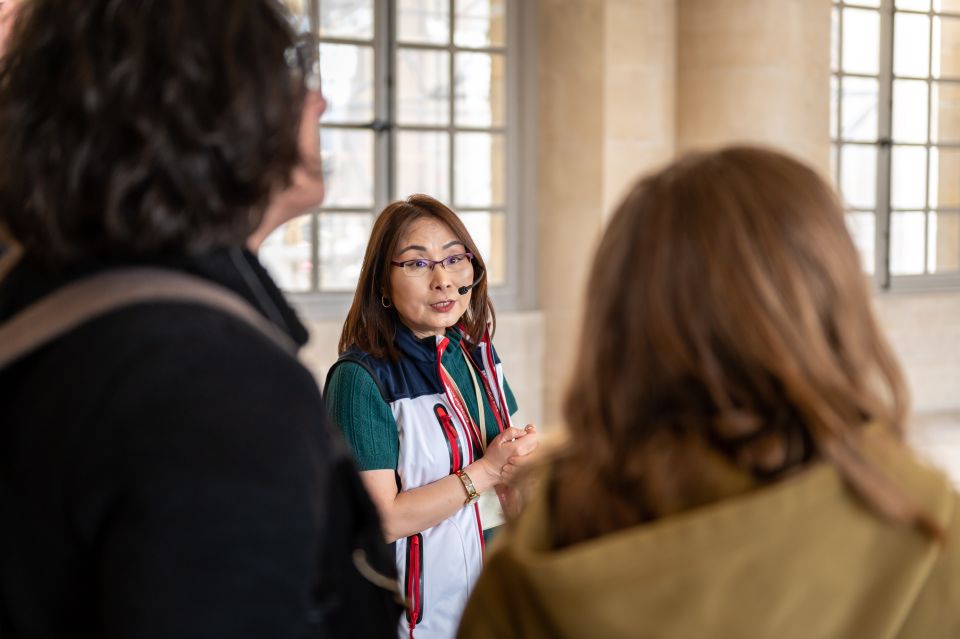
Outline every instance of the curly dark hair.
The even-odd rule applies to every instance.
[[[290,72],[287,61],[294,38],[283,5],[274,0],[31,0],[22,5],[0,68],[0,219],[29,255],[51,266],[61,266],[85,260],[187,254],[240,244],[259,223],[271,192],[286,185],[298,158],[297,134],[306,89]]]

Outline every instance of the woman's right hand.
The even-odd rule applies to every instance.
[[[482,458],[478,461],[482,466],[490,481],[490,485],[495,485],[501,483],[501,472],[511,457],[527,455],[537,448],[538,442],[537,432],[511,427],[506,429],[490,442]]]

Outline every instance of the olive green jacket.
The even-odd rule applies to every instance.
[[[460,638],[554,637],[696,639],[709,637],[799,639],[960,638],[960,501],[948,481],[896,444],[871,457],[928,509],[948,535],[944,547],[912,527],[891,524],[869,510],[846,488],[833,467],[821,463],[780,482],[717,503],[557,550],[551,548],[551,516],[542,489],[519,520],[503,533],[491,552],[462,620]]]

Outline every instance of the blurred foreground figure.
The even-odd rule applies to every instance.
[[[902,442],[907,400],[902,376],[872,314],[870,296],[836,196],[811,169],[778,153],[748,147],[687,157],[637,184],[620,206],[604,235],[590,278],[577,372],[565,403],[570,443],[535,485],[533,503],[508,530],[480,578],[460,627],[463,637],[766,637],[806,639],[960,638],[960,502],[946,478],[917,461]]]
[[[255,230],[262,235],[323,194],[315,126],[324,106],[318,83],[315,42],[294,39],[279,3],[268,0],[83,0],[32,0],[20,4],[0,69],[0,223],[16,245],[0,272],[0,447],[0,636],[7,638],[295,638],[321,636],[392,636],[398,611],[390,591],[395,576],[374,510],[339,439],[325,427],[319,390],[294,353],[307,339],[306,331],[254,255],[245,248]],[[36,332],[98,299],[126,299],[34,347]]]

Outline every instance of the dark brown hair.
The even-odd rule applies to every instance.
[[[394,307],[385,308],[381,302],[382,297],[391,297],[390,280],[391,264],[403,235],[416,220],[427,217],[435,219],[449,227],[454,234],[474,256],[473,265],[476,278],[486,267],[474,241],[458,216],[441,202],[427,195],[418,194],[390,204],[380,213],[375,223],[366,249],[354,298],[343,328],[339,344],[339,353],[354,345],[378,358],[396,361],[400,357],[394,342],[399,317]],[[471,302],[463,318],[466,336],[474,344],[479,343],[489,321],[491,337],[495,330],[496,322],[494,309],[488,295],[487,280],[485,276],[472,290]]]
[[[624,199],[607,227],[591,272],[576,373],[563,405],[571,439],[555,468],[556,543],[565,545],[722,498],[780,478],[816,459],[826,459],[871,508],[897,521],[913,522],[936,534],[936,527],[911,499],[860,455],[857,436],[866,422],[877,421],[900,437],[909,403],[901,372],[873,316],[869,291],[835,193],[812,169],[780,153],[756,148],[738,147],[689,156],[638,183]]]
[[[294,38],[281,4],[273,0],[137,0],[32,0],[21,4],[0,70],[0,221],[32,257],[55,267],[88,259],[192,253],[243,242],[258,223],[272,191],[286,184],[298,159],[297,137],[305,92],[302,84],[292,80],[286,57]]]

